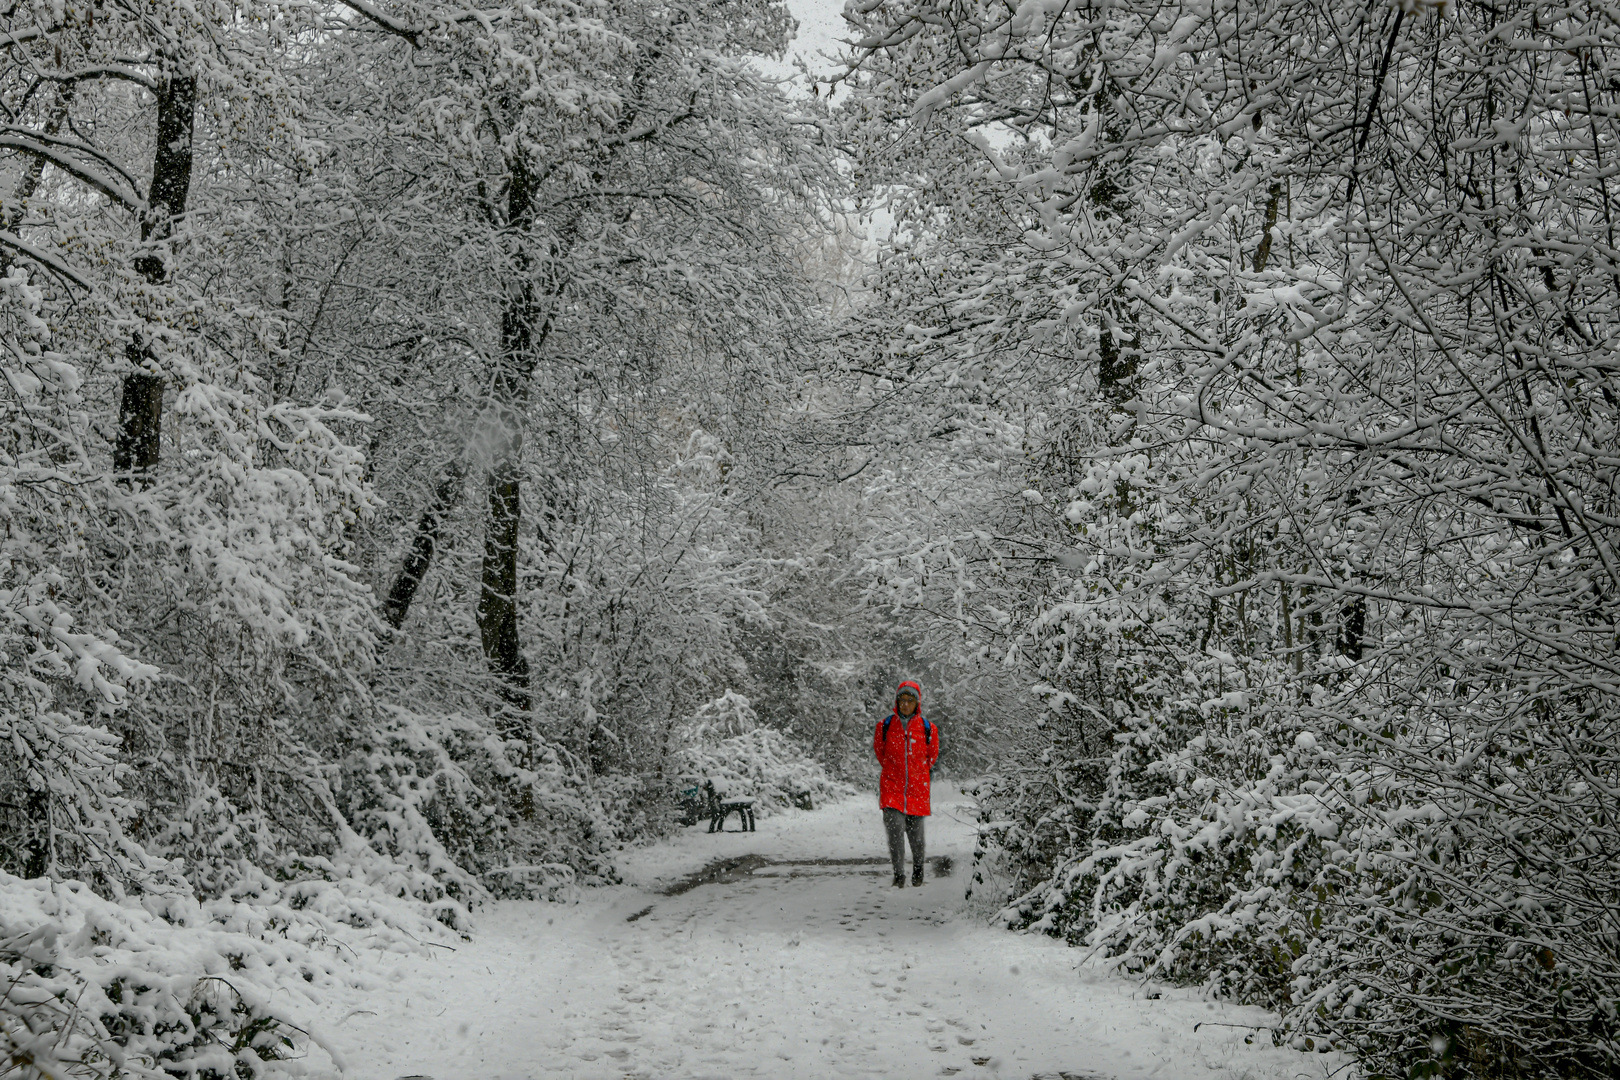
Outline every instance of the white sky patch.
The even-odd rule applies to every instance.
[[[814,73],[831,72],[838,66],[822,54],[842,52],[841,39],[847,36],[847,26],[841,18],[845,0],[788,0],[789,10],[799,22],[798,32],[784,61],[759,61],[760,67],[768,74],[783,78],[796,78],[796,59],[803,58]]]

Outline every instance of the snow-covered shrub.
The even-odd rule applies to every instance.
[[[22,879],[0,873],[0,1061],[26,1078],[126,1076],[210,1080],[305,1075],[311,1065],[341,1066],[341,1060],[300,1022],[295,1013],[314,1004],[306,991],[348,982],[353,976],[317,920],[296,912],[218,901],[202,905],[185,895],[116,902],[99,897],[81,883]]]
[[[555,748],[544,745],[526,750],[527,761],[513,756],[524,751],[491,735],[486,720],[461,713],[428,714],[398,706],[385,706],[369,739],[346,756],[339,803],[369,847],[410,868],[410,876],[395,883],[401,895],[412,895],[433,904],[448,904],[447,914],[464,917],[460,908],[490,893],[505,896],[548,894],[561,882],[571,886],[615,879],[606,851],[616,836],[608,798],[569,769]]]
[[[1612,324],[1620,297],[1598,223],[1615,215],[1600,148],[1617,137],[1615,117],[1588,104],[1618,42],[1608,13],[1575,3],[1391,4],[1349,10],[1318,3],[1056,5],[890,0],[856,8],[863,113],[901,112],[931,132],[900,153],[887,128],[866,144],[870,185],[896,213],[894,256],[879,265],[860,372],[880,385],[883,421],[942,459],[875,574],[885,602],[1016,668],[1052,707],[1043,736],[1015,747],[986,806],[1016,883],[1009,918],[1112,950],[1124,967],[1200,982],[1278,1007],[1287,1040],[1351,1049],[1372,1076],[1608,1078],[1620,1070],[1617,943],[1620,552],[1614,457],[1620,402]],[[1050,132],[1043,141],[985,138],[993,116]],[[974,505],[952,481],[1000,474]],[[1477,187],[1482,168],[1504,179],[1493,195]]]
[[[995,782],[982,785],[981,862],[1011,875],[1005,920],[1100,950],[1126,971],[1193,982],[1277,1009],[1280,1037],[1301,1048],[1352,1048],[1374,1076],[1610,1076],[1620,1056],[1614,1013],[1620,987],[1606,900],[1620,885],[1610,859],[1620,818],[1604,778],[1615,769],[1617,700],[1602,691],[1558,689],[1554,673],[1578,661],[1531,621],[1504,628],[1459,604],[1443,618],[1414,619],[1392,604],[1361,624],[1389,638],[1354,642],[1366,671],[1358,674],[1341,626],[1331,639],[1316,620],[1356,610],[1337,597],[1296,600],[1289,643],[1277,623],[1233,627],[1213,591],[1190,572],[1177,589],[1137,588],[1126,577],[1115,594],[1084,577],[1034,621],[1025,645],[1040,663],[1048,715]],[[1086,522],[1107,538],[1106,515]]]
[[[762,816],[793,805],[806,794],[815,805],[854,793],[849,785],[830,776],[822,765],[797,746],[789,735],[759,722],[749,699],[728,689],[724,695],[704,705],[679,731],[684,744],[676,755],[681,779],[712,784],[719,797],[754,797],[756,811]]]
[[[1499,626],[1456,597],[1444,618],[1391,605],[1357,617],[1359,639],[1347,642],[1344,626],[1357,608],[1334,595],[1279,601],[1293,641],[1283,640],[1281,621],[1244,627],[1190,564],[1174,590],[1130,581],[1153,570],[1140,543],[1113,591],[1099,572],[1118,556],[1100,553],[1090,571],[1033,620],[1023,645],[1038,662],[1048,714],[996,781],[984,784],[980,865],[1011,875],[1005,920],[1100,950],[1126,971],[1193,982],[1277,1009],[1280,1037],[1299,1047],[1352,1048],[1374,1076],[1610,1076],[1620,1056],[1614,1015],[1620,982],[1606,900],[1620,885],[1611,859],[1620,818],[1605,778],[1615,770],[1617,699],[1601,690],[1560,688],[1562,673],[1584,660],[1528,615],[1518,626]],[[1150,477],[1138,474],[1127,510],[1153,527],[1141,541],[1174,534],[1142,509]],[[1090,534],[1106,542],[1119,521],[1107,512],[1082,517]],[[1326,615],[1343,621],[1332,638],[1318,629]]]
[[[1164,746],[1136,774],[1167,781],[1158,795],[1128,782],[1130,750],[1115,752],[1116,771],[1097,808],[1092,837],[1054,860],[1004,913],[1009,920],[1101,948],[1127,970],[1204,983],[1209,989],[1263,1002],[1281,1011],[1283,1036],[1302,1048],[1325,1043],[1355,1048],[1376,1075],[1602,1076],[1611,1074],[1620,1055],[1614,1009],[1620,982],[1605,913],[1620,879],[1595,853],[1613,841],[1602,823],[1614,810],[1588,781],[1614,750],[1578,717],[1557,734],[1527,714],[1501,717],[1490,744],[1459,724],[1419,726],[1393,709],[1381,716],[1347,716],[1326,699],[1299,709],[1296,722],[1264,722],[1194,736],[1179,747]]]
[[[0,282],[0,365],[13,392],[0,409],[0,682],[0,870],[31,878],[28,889],[58,878],[83,879],[104,896],[180,897],[176,925],[302,928],[316,941],[344,928],[366,928],[376,941],[421,939],[436,932],[427,912],[462,929],[467,909],[427,873],[356,836],[332,798],[333,759],[369,706],[363,683],[375,620],[369,597],[334,554],[367,500],[355,453],[330,428],[337,414],[268,403],[255,379],[195,338],[165,338],[166,358],[184,372],[187,389],[171,432],[183,459],[160,483],[120,485],[89,449],[95,351],[84,347],[85,320],[121,316],[112,293],[64,306],[15,267]],[[181,949],[185,934],[156,930],[163,950]],[[224,1011],[251,1026],[253,1005],[238,1002]],[[76,885],[86,911],[115,912]],[[77,343],[78,355],[55,351],[62,339]],[[221,333],[246,331],[222,315]]]
[[[54,864],[70,867],[87,878],[118,879],[145,861],[123,827],[132,812],[122,791],[116,734],[106,726],[116,710],[128,702],[131,689],[151,679],[156,669],[135,659],[116,633],[89,623],[77,600],[89,538],[107,492],[87,446],[90,436],[83,370],[54,345],[48,292],[16,266],[0,277],[0,376],[8,391],[0,400],[0,747],[0,869],[37,876]]]

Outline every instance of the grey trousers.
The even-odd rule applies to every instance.
[[[905,842],[909,839],[915,875],[923,872],[925,850],[924,827],[925,817],[905,814],[900,810],[886,806],[882,811],[894,876],[898,878],[904,877],[905,859]]]

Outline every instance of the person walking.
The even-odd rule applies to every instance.
[[[923,885],[925,844],[924,819],[930,815],[931,771],[939,755],[939,728],[922,715],[920,706],[921,690],[919,683],[907,680],[898,685],[893,713],[878,723],[872,748],[882,767],[879,796],[893,871],[892,887],[904,888],[905,846],[909,839],[913,869],[911,883],[914,888]]]

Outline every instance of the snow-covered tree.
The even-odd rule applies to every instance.
[[[599,852],[613,832],[661,828],[671,726],[734,684],[758,692],[739,643],[773,627],[762,601],[785,563],[760,556],[750,508],[781,455],[772,412],[817,335],[802,254],[819,243],[831,174],[818,110],[790,103],[752,64],[783,46],[792,23],[780,5],[629,3],[472,8],[411,4],[18,7],[4,17],[7,194],[0,225],[16,368],[7,479],[17,651],[52,626],[11,688],[21,765],[5,777],[19,872],[123,874],[171,855],[206,895],[281,876],[361,874],[433,903],[477,893],[476,873],[518,857],[514,828],[605,875]]]
[[[1602,941],[1616,819],[1606,780],[1615,755],[1613,490],[1606,450],[1617,400],[1607,314],[1618,294],[1607,260],[1610,14],[1600,6],[1482,5],[899,3],[851,5],[858,40],[846,114],[873,163],[872,190],[902,209],[891,281],[906,319],[884,377],[938,410],[962,408],[969,372],[1011,370],[993,414],[1016,427],[1021,453],[996,496],[948,522],[974,546],[916,549],[936,585],[977,560],[978,610],[936,605],[950,623],[1009,654],[1051,706],[1049,745],[1032,747],[1020,834],[1006,841],[1029,858],[1010,916],[1106,942],[1130,962],[1232,988],[1283,1007],[1295,1039],[1342,1039],[1383,1072],[1600,1076],[1614,1067],[1616,969]]]

